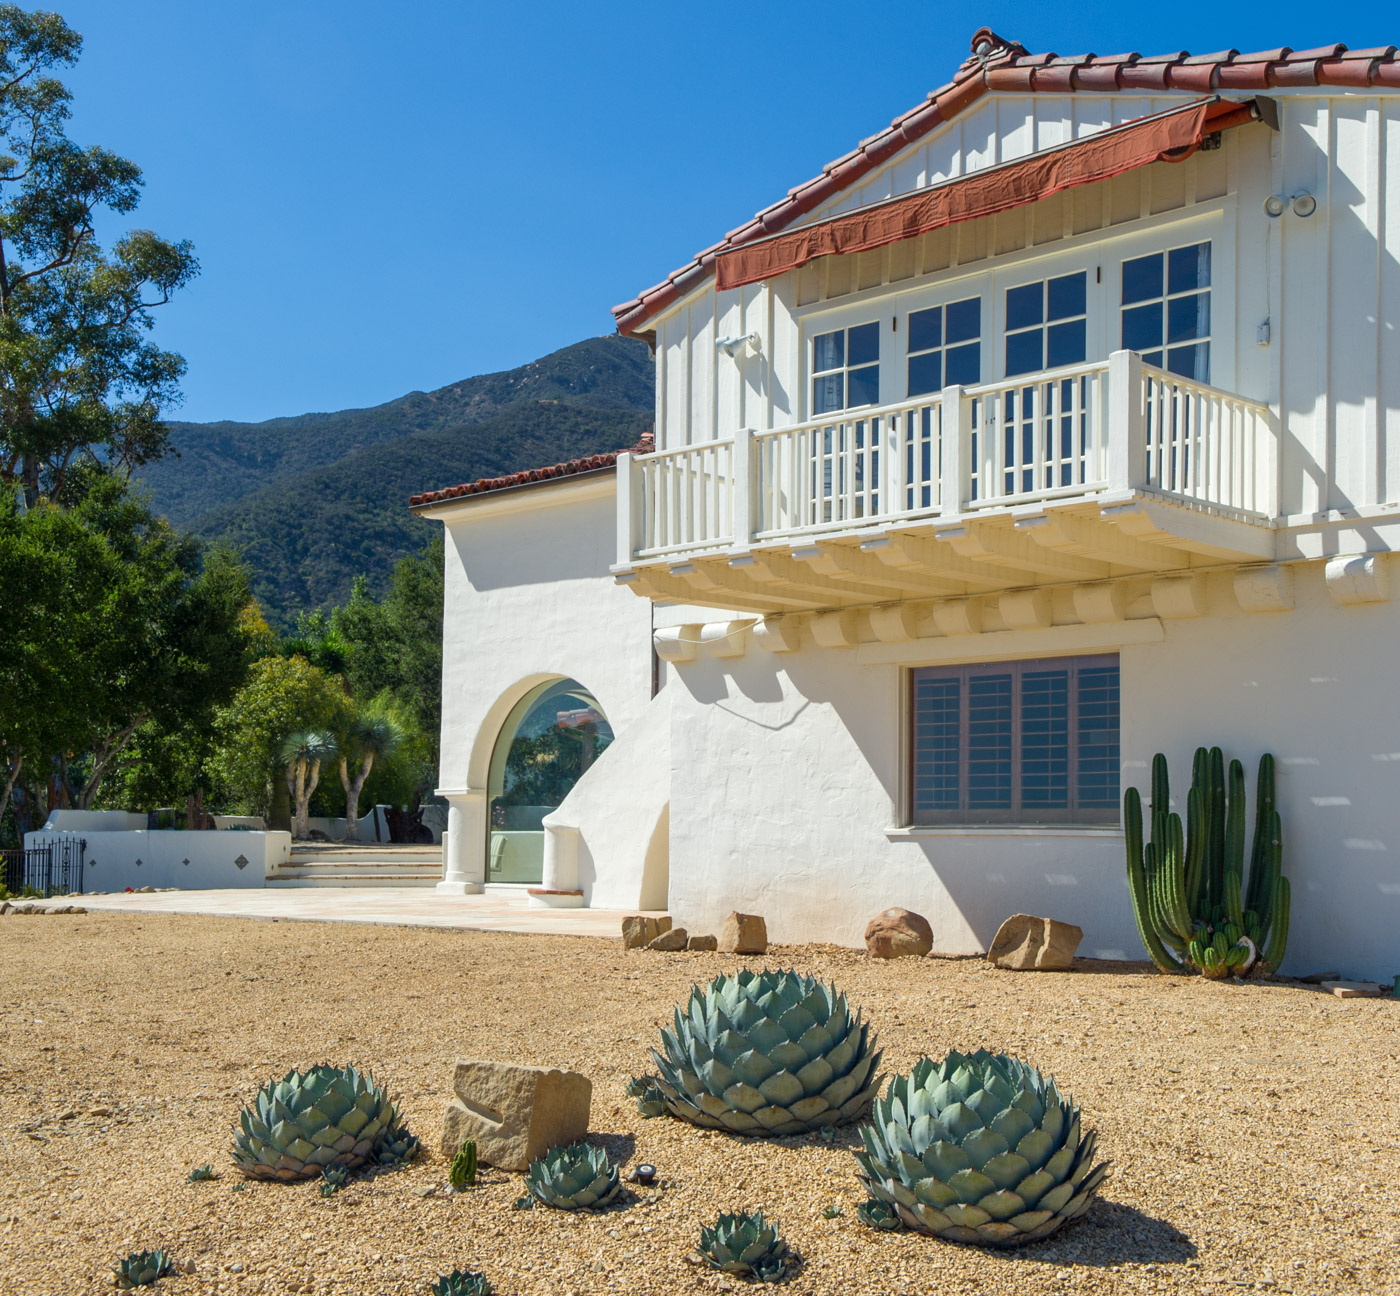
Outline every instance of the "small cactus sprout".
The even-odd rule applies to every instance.
[[[475,1186],[477,1171],[477,1146],[474,1140],[466,1138],[453,1158],[449,1170],[449,1186],[455,1190]]]
[[[484,1273],[473,1271],[455,1270],[450,1274],[442,1275],[429,1287],[433,1296],[491,1296],[492,1289]]]
[[[159,1249],[155,1251],[132,1252],[114,1266],[114,1277],[117,1288],[127,1289],[153,1284],[156,1280],[173,1272],[173,1266],[166,1251]]]
[[[210,1164],[206,1164],[192,1169],[189,1174],[188,1181],[193,1183],[213,1180],[216,1176]]]
[[[726,1272],[749,1275],[761,1282],[778,1282],[784,1277],[792,1260],[786,1243],[779,1236],[776,1225],[767,1222],[761,1211],[750,1214],[721,1213],[714,1226],[701,1228],[698,1249],[709,1265]]]
[[[343,1166],[330,1166],[322,1173],[320,1187],[320,1195],[327,1198],[332,1196],[349,1183],[350,1173]]]
[[[893,1207],[872,1197],[857,1207],[857,1218],[868,1227],[882,1231],[898,1231],[904,1227],[903,1221]]]

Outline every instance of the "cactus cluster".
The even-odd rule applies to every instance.
[[[1160,753],[1152,761],[1151,838],[1144,847],[1142,801],[1136,788],[1128,788],[1123,799],[1129,889],[1139,932],[1152,961],[1165,972],[1188,973],[1194,969],[1213,979],[1277,972],[1284,956],[1289,926],[1290,888],[1281,871],[1281,820],[1275,805],[1274,758],[1264,754],[1259,763],[1254,831],[1246,885],[1245,862],[1246,811],[1245,778],[1242,763],[1232,759],[1227,770],[1221,749],[1197,749],[1184,833],[1180,815],[1171,811],[1167,761]]]
[[[478,1166],[478,1152],[475,1140],[465,1139],[454,1156],[449,1168],[449,1185],[455,1190],[475,1186]]]

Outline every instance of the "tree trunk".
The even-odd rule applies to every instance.
[[[343,757],[340,762],[341,779],[346,792],[346,840],[359,840],[358,818],[358,806],[363,787],[371,771],[374,761],[374,752],[367,752],[362,759],[361,764],[356,776],[353,780],[349,779],[347,762]]]
[[[3,798],[0,798],[0,819],[2,819],[9,806],[11,796],[15,785],[19,777],[23,761],[22,753],[11,758],[8,763]],[[20,827],[17,821],[16,828]]]
[[[301,839],[309,837],[309,803],[318,784],[321,761],[309,761],[301,761],[297,762],[296,811],[296,836]]]
[[[280,777],[274,777],[272,781],[272,797],[268,812],[267,821],[270,830],[292,832],[291,816],[291,802],[286,780]]]

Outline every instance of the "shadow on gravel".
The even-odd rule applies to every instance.
[[[601,1147],[608,1155],[615,1166],[622,1167],[634,1156],[636,1142],[635,1134],[623,1133],[590,1132],[585,1140],[588,1144]]]
[[[1060,1265],[1106,1266],[1127,1263],[1182,1263],[1197,1257],[1197,1248],[1193,1242],[1167,1221],[1150,1216],[1132,1207],[1097,1198],[1085,1216],[1042,1243],[1003,1252],[1005,1256]]]

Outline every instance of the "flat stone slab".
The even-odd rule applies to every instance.
[[[452,1085],[455,1095],[445,1114],[442,1141],[444,1156],[454,1156],[465,1139],[475,1139],[479,1161],[510,1171],[524,1172],[532,1161],[552,1148],[579,1142],[588,1134],[592,1084],[587,1077],[575,1072],[488,1061],[457,1060]]]

